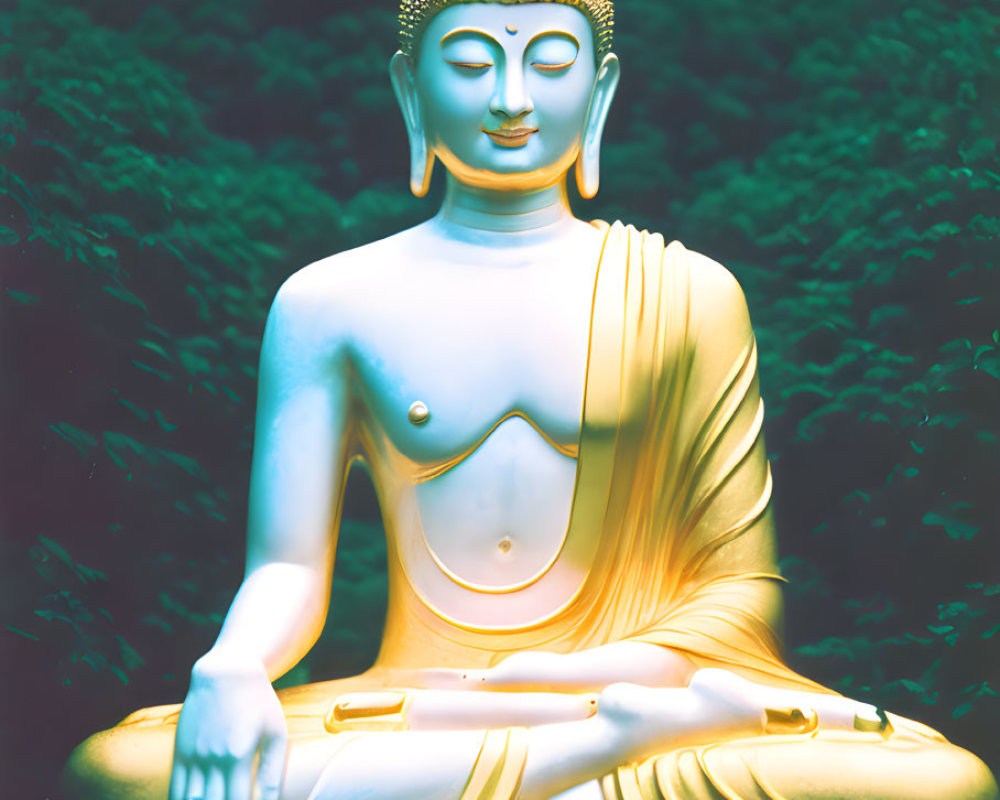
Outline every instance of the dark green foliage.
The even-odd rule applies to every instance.
[[[182,699],[191,662],[209,646],[240,578],[257,350],[267,306],[279,283],[299,265],[410,225],[434,209],[406,192],[406,145],[387,79],[385,62],[395,47],[392,3],[239,0],[150,2],[23,0],[0,16],[0,232],[3,401],[1,644],[6,689],[3,763],[16,763],[17,796],[45,796],[70,746],[139,706]],[[1000,63],[998,3],[847,0],[821,4],[766,0],[620,0],[616,47],[624,77],[607,136],[601,196],[579,213],[636,222],[712,255],[734,270],[747,291],[758,337],[788,600],[788,658],[803,672],[843,691],[928,722],[1000,767],[994,720],[1000,718],[1000,441],[1000,301],[997,238],[1000,228]],[[370,491],[352,479],[330,618],[321,642],[285,683],[357,672],[373,658],[384,612],[384,548]]]

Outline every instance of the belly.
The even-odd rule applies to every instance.
[[[419,521],[429,552],[440,569],[454,582],[474,591],[489,593],[512,593],[538,580],[556,563],[565,542],[576,476],[576,459],[556,451],[525,419],[515,416],[505,421],[470,456],[445,473],[415,488]]]

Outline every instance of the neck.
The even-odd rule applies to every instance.
[[[564,179],[551,186],[531,191],[503,191],[465,185],[448,173],[445,199],[436,220],[459,235],[463,234],[478,239],[495,235],[508,238],[505,234],[528,235],[533,239],[538,234],[544,238],[558,235],[575,220],[570,209]]]

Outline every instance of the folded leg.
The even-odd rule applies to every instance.
[[[648,760],[639,765],[621,768],[601,781],[605,800],[998,800],[1000,793],[989,769],[976,756],[937,737],[905,729],[909,722],[893,718],[898,731],[885,739],[875,733],[823,732],[800,736],[775,736],[738,740],[716,745],[680,749]]]

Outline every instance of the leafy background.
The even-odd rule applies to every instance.
[[[267,306],[281,280],[304,263],[414,224],[435,209],[406,192],[406,145],[385,72],[396,29],[391,2],[22,0],[0,9],[0,210],[2,425],[0,429],[0,657],[3,679],[0,772],[9,797],[53,797],[58,769],[73,744],[138,707],[182,699],[192,661],[209,646],[241,575],[257,352]],[[606,138],[603,192],[580,215],[631,220],[726,262],[746,288],[758,336],[788,602],[786,641],[791,664],[828,685],[930,723],[1000,769],[1000,502],[1000,321],[997,236],[1000,232],[1000,2],[837,0],[817,4],[779,0],[619,0],[616,46],[625,74]],[[285,684],[355,672],[373,659],[384,613],[384,544],[371,488],[362,474],[351,478],[332,612],[322,640]]]

